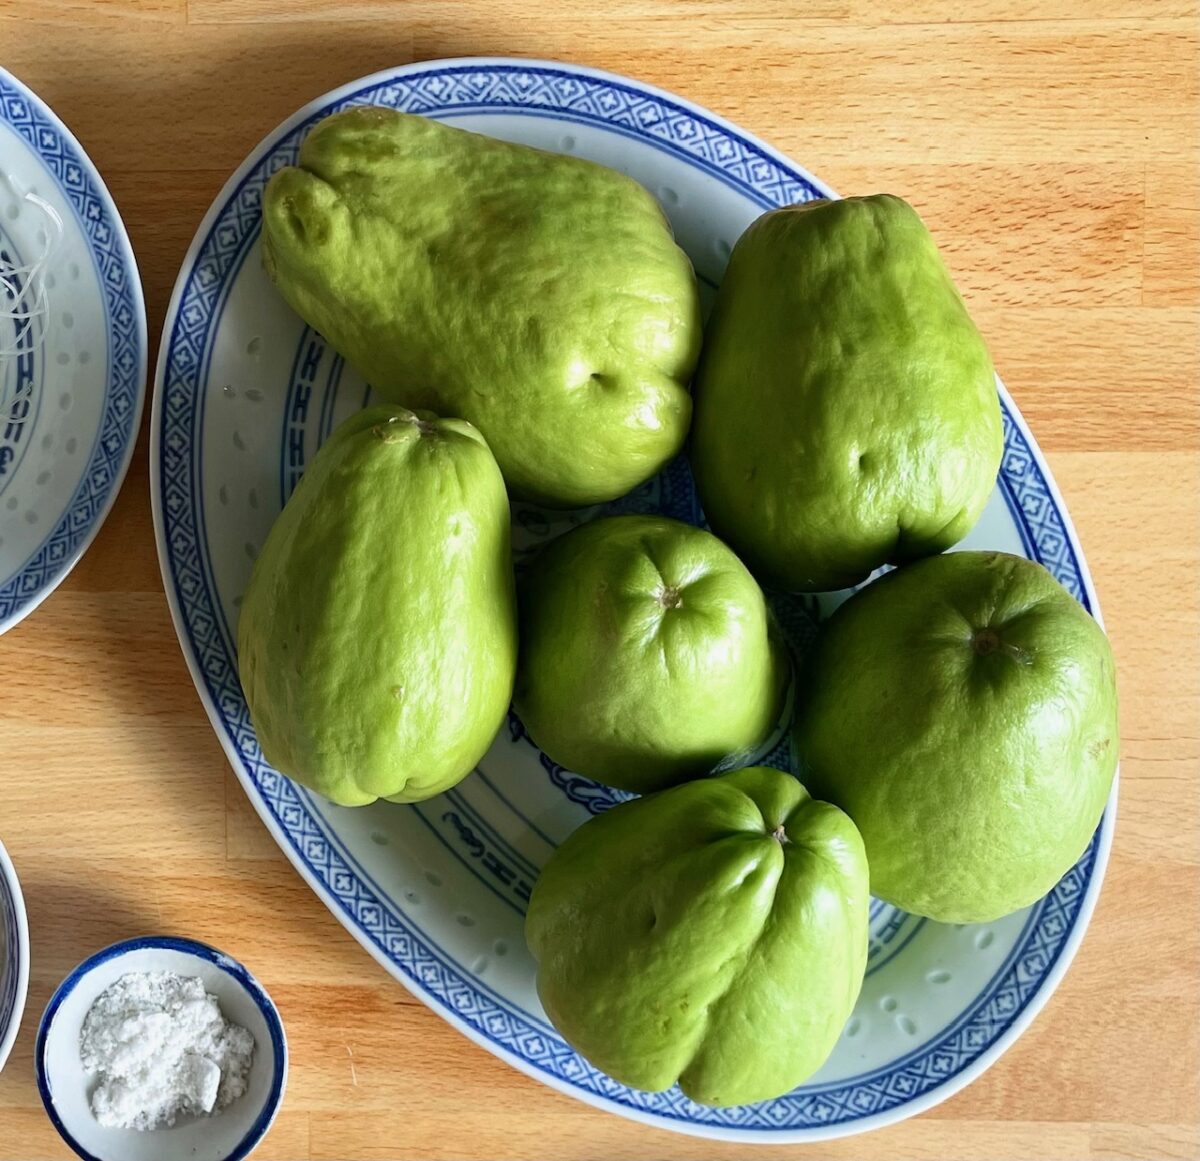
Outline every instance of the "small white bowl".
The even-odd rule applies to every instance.
[[[17,1036],[26,1000],[30,958],[27,920],[21,889],[12,863],[4,847],[0,843],[0,1070],[2,1070]]]
[[[35,1046],[35,1069],[39,1091],[49,1117],[67,1144],[85,1161],[154,1161],[186,1157],[194,1161],[237,1161],[250,1155],[269,1129],[282,1102],[287,1073],[287,1043],[277,1008],[264,989],[242,965],[207,945],[192,940],[169,937],[141,937],[115,944],[86,959],[60,984],[43,1014]],[[227,1108],[207,1118],[182,1118],[171,1128],[143,1131],[101,1127],[90,1110],[90,1097],[95,1079],[84,1070],[80,1055],[80,1033],[85,1016],[98,995],[127,972],[168,971],[201,979],[209,993],[217,997],[225,1017],[251,1031],[256,1044],[246,1093]]]

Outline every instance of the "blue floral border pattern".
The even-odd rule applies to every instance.
[[[593,815],[597,815],[624,801],[632,799],[634,794],[613,788],[571,771],[557,763],[538,748],[517,713],[510,709],[508,717],[508,726],[510,741],[525,741],[538,752],[539,760],[551,783],[567,797]]]
[[[89,165],[42,104],[0,73],[0,118],[36,151],[74,210],[89,245],[104,300],[109,338],[109,376],[99,434],[78,487],[60,521],[21,571],[0,586],[0,623],[14,616],[34,600],[72,563],[79,549],[105,511],[122,476],[127,452],[136,434],[134,427],[142,388],[139,311],[135,303],[135,277],[122,252],[123,229],[113,221]]]
[[[631,1090],[592,1068],[563,1042],[493,995],[410,927],[402,914],[374,893],[324,834],[305,795],[264,761],[253,734],[232,658],[222,635],[199,530],[201,515],[193,474],[206,362],[226,279],[259,229],[260,199],[267,178],[294,158],[300,139],[317,118],[349,104],[374,103],[425,113],[505,108],[552,113],[631,134],[717,175],[764,207],[810,198],[818,193],[802,176],[699,113],[630,85],[547,67],[458,65],[426,68],[374,82],[321,110],[268,146],[222,207],[188,273],[168,340],[161,413],[159,478],[169,571],[199,672],[246,773],[294,849],[340,911],[414,987],[504,1053],[568,1086],[662,1120],[772,1135],[847,1123],[902,1105],[951,1080],[1005,1033],[1036,993],[1059,957],[1077,918],[1096,859],[1097,838],[1051,894],[1031,911],[1021,943],[976,1002],[939,1036],[886,1067],[842,1083],[806,1086],[773,1101],[718,1110],[695,1105],[676,1089],[658,1095]],[[1033,454],[1016,425],[1008,421],[1002,483],[1033,554],[1082,599],[1084,582],[1064,525]]]

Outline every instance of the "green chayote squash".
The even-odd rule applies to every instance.
[[[688,385],[699,351],[701,328],[695,275],[654,198],[632,179],[600,165],[494,139],[390,109],[359,106],[324,119],[304,139],[297,164],[273,175],[263,199],[263,251],[266,268],[286,300],[390,400],[467,419],[483,432],[514,496],[556,506],[580,506],[616,498],[655,473],[681,449],[692,415]]]
[[[621,804],[578,828],[550,857],[534,887],[526,921],[526,938],[538,964],[537,991],[550,1020],[569,1043],[595,1066],[629,1086],[657,1092],[678,1082],[688,1097],[708,1105],[730,1105],[769,1099],[794,1088],[822,1065],[835,1043],[860,991],[866,960],[868,929],[868,872],[861,839],[851,820],[834,806],[811,799],[797,779],[771,768],[750,768],[678,786]]]
[[[343,423],[321,447],[272,528],[254,568],[238,622],[239,671],[260,745],[270,764],[339,804],[360,806],[384,797],[401,803],[421,800],[448,788],[470,773],[495,736],[508,708],[516,663],[516,625],[508,504],[500,472],[482,436],[468,423],[389,405],[366,409]]]
[[[622,515],[594,520],[555,539],[530,562],[517,587],[521,649],[513,704],[537,745],[559,764],[609,785],[644,793],[709,773],[717,767],[743,764],[779,724],[789,675],[788,658],[758,584],[729,548],[704,529],[656,515]]]
[[[1083,853],[1101,817],[1112,786],[1118,759],[1117,691],[1112,650],[1102,628],[1044,567],[1030,560],[998,552],[958,551],[916,562],[882,576],[843,603],[825,625],[806,663],[795,726],[795,750],[807,786],[851,814],[864,838],[874,893],[903,909],[944,922],[985,923],[1027,906],[1049,892]]]
[[[691,460],[701,501],[714,532],[727,541],[764,583],[786,590],[836,590],[858,583],[878,566],[935,553],[955,544],[975,525],[992,490],[1003,451],[1001,417],[992,362],[929,232],[913,209],[898,197],[878,195],[793,205],[763,214],[736,243],[709,324],[697,383]]]

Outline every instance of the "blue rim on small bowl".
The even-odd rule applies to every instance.
[[[30,960],[29,940],[26,913],[22,894],[14,866],[4,847],[0,842],[0,1071],[4,1067],[17,1036],[26,1000]]]
[[[233,980],[254,1004],[264,1021],[270,1041],[273,1074],[260,1111],[248,1129],[230,1150],[221,1154],[221,1161],[241,1161],[252,1153],[270,1128],[282,1104],[288,1066],[288,1054],[286,1037],[277,1007],[259,981],[241,964],[226,954],[202,942],[182,937],[146,936],[120,941],[89,956],[70,972],[54,992],[41,1018],[35,1043],[34,1062],[38,1090],[47,1114],[64,1141],[85,1161],[113,1161],[112,1156],[100,1156],[80,1143],[59,1115],[46,1066],[47,1043],[57,1015],[79,984],[95,971],[117,959],[139,952],[158,951],[184,954],[211,965]],[[172,1130],[152,1130],[140,1135],[150,1140]],[[263,1046],[256,1043],[256,1054]]]

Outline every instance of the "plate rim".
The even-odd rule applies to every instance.
[[[11,857],[4,844],[0,842],[0,911],[0,919],[4,918],[3,912],[8,912],[11,919],[11,929],[8,934],[16,936],[16,948],[9,948],[9,964],[15,960],[15,980],[12,1003],[5,1026],[0,1026],[0,1072],[2,1072],[18,1036],[26,1007],[30,969],[30,942],[27,913],[20,881]],[[7,969],[2,975],[8,976]]]
[[[114,230],[115,252],[119,252],[125,270],[134,312],[135,341],[137,346],[136,395],[128,437],[113,475],[108,495],[98,509],[87,532],[82,536],[71,555],[61,562],[35,593],[5,618],[0,618],[0,636],[13,628],[36,610],[66,579],[90,548],[110,515],[127,477],[135,452],[145,412],[149,370],[148,327],[143,287],[135,253],[122,217],[100,171],[74,134],[48,103],[9,70],[0,65],[0,79],[16,90],[51,123],[67,145],[73,148],[85,168]],[[34,552],[39,554],[69,514],[71,505],[69,500],[67,506],[56,518],[52,530]],[[8,583],[17,580],[31,564],[27,561]],[[110,372],[105,390],[110,391],[113,377]],[[30,142],[28,148],[36,150]]]
[[[1097,831],[1094,864],[1076,920],[1055,961],[1021,1011],[990,1046],[952,1076],[918,1096],[886,1110],[828,1126],[775,1129],[746,1129],[673,1119],[614,1101],[560,1080],[495,1041],[485,1039],[454,1010],[404,976],[372,942],[315,875],[270,812],[247,772],[209,693],[173,583],[160,489],[162,401],[171,332],[189,275],[213,225],[234,190],[259,163],[267,148],[321,109],[365,87],[435,69],[456,68],[553,70],[635,90],[689,111],[747,143],[830,198],[838,196],[829,185],[767,143],[726,118],[666,89],[610,71],[548,59],[504,56],[465,56],[412,62],[379,70],[339,85],[305,103],[257,141],[218,192],[197,227],[181,264],[164,318],[155,370],[150,443],[150,482],[152,514],[161,576],[180,647],[209,721],[241,786],[278,846],[325,906],[391,977],[468,1039],[547,1087],[603,1110],[659,1129],[707,1139],[762,1145],[817,1142],[865,1132],[923,1113],[961,1090],[995,1063],[1032,1022],[1062,981],[1087,931],[1104,879],[1115,830],[1119,769]],[[1075,558],[1090,612],[1104,626],[1093,579],[1072,520],[1042,451],[1006,387],[997,379],[999,391],[1043,478]]]

